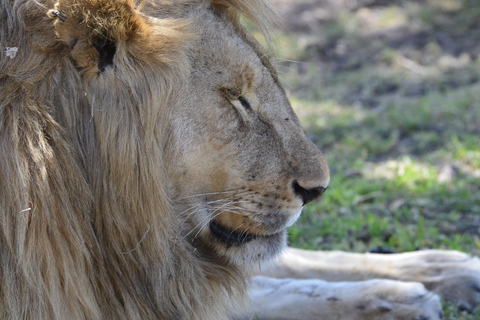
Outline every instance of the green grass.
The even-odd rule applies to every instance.
[[[289,231],[291,244],[298,247],[319,250],[340,250],[364,252],[378,246],[387,247],[399,252],[428,248],[452,249],[480,255],[480,100],[480,60],[466,43],[465,37],[471,36],[471,43],[480,42],[480,7],[476,0],[429,0],[418,2],[398,0],[384,6],[352,8],[345,6],[325,7],[332,11],[330,18],[317,21],[319,30],[283,30],[277,34],[278,56],[286,58],[278,62],[280,76],[307,133],[327,157],[331,171],[331,184],[322,199],[307,206],[298,222]],[[480,311],[471,315],[459,312],[454,304],[444,302],[446,320],[460,319],[467,320],[480,319]],[[404,28],[404,34],[400,35],[403,46],[395,42],[394,28]],[[442,43],[441,35],[449,37],[451,44]]]

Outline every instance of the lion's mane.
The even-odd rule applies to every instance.
[[[95,0],[59,1],[73,9],[65,13],[76,19],[80,27],[66,25],[64,30],[55,30],[52,19],[45,13],[55,5],[49,1],[40,3],[28,0],[2,0],[0,11],[0,199],[0,319],[219,319],[227,317],[231,302],[240,297],[245,288],[244,272],[217,258],[199,259],[191,246],[178,235],[178,223],[169,205],[168,182],[163,163],[168,156],[163,151],[168,140],[168,109],[182,89],[182,83],[190,70],[184,48],[192,36],[185,20],[159,19],[157,28],[152,31],[137,13],[131,1]],[[76,48],[89,45],[88,38],[104,32],[117,40],[117,59],[126,66],[112,76],[100,76],[88,65],[89,51],[69,52],[69,31],[81,42]],[[226,11],[232,20],[241,12],[260,23],[265,6],[259,1],[225,1],[208,3]],[[197,2],[205,6],[208,1],[161,1],[155,10],[175,11]],[[106,17],[109,9],[115,11],[121,19],[88,20],[93,11],[100,17]]]

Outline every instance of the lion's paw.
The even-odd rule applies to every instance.
[[[427,290],[421,283],[409,282],[403,282],[388,280],[371,280],[357,283],[363,287],[354,294],[359,297],[351,300],[355,301],[354,306],[361,314],[360,319],[364,319],[387,320],[391,319],[406,320],[438,320],[443,318],[443,313],[439,297],[435,294]]]
[[[445,299],[457,303],[462,310],[473,311],[476,307],[480,306],[480,259],[468,255],[457,251],[425,250],[411,253],[410,263],[406,264],[401,268],[404,280],[412,280],[421,282],[430,290],[436,293]]]
[[[439,320],[443,318],[443,314],[439,297],[425,288],[421,283],[414,283],[389,280],[374,280],[355,282],[339,282],[333,283],[315,279],[304,280],[282,279],[276,279],[256,277],[250,289],[253,310],[260,319],[317,319],[328,320],[332,319],[351,320],[362,320],[366,319],[379,320]]]

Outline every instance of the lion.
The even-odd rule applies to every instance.
[[[254,22],[266,33],[275,18],[272,8],[262,0],[154,0],[135,3],[131,0],[41,0],[2,0],[0,20],[0,216],[1,262],[0,319],[226,319],[256,315],[266,318],[363,319],[367,313],[386,320],[394,314],[400,319],[439,319],[441,311],[438,298],[421,284],[389,280],[377,280],[331,284],[317,280],[296,280],[292,278],[317,277],[338,282],[339,267],[350,259],[357,269],[343,269],[345,275],[356,281],[382,277],[407,281],[430,281],[433,292],[455,269],[464,281],[459,285],[451,282],[449,288],[460,290],[469,282],[471,290],[457,295],[461,302],[477,305],[478,269],[466,269],[479,261],[459,253],[429,252],[451,262],[445,269],[431,267],[442,258],[423,258],[437,277],[421,274],[417,259],[399,258],[400,271],[388,273],[392,261],[367,255],[334,257],[286,249],[286,228],[296,221],[304,205],[321,196],[329,185],[329,171],[324,156],[305,135],[281,85],[269,55],[239,22],[241,14]],[[333,271],[322,271],[322,263],[328,262]],[[258,267],[270,261],[269,267]]]

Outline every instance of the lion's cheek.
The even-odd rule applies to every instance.
[[[243,181],[240,176],[236,175],[238,163],[235,157],[231,156],[232,152],[229,152],[230,147],[227,145],[222,145],[209,142],[199,143],[182,156],[172,165],[177,168],[173,173],[175,181],[178,177],[182,180],[180,188],[186,189],[184,190],[189,193],[212,192],[216,192],[241,186],[234,185],[236,181]]]

